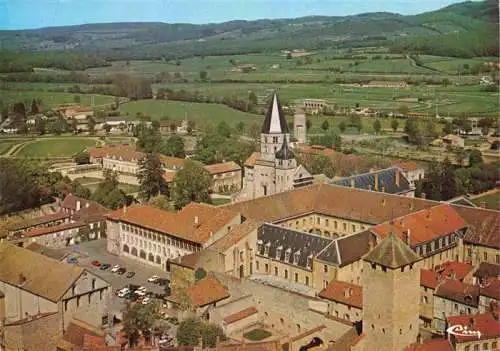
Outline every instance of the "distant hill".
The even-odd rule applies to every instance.
[[[482,2],[467,2],[455,4],[439,10],[414,16],[405,16],[387,12],[368,13],[345,17],[311,16],[293,19],[285,19],[246,21],[234,21],[204,25],[155,23],[115,23],[43,28],[31,30],[0,31],[0,44],[3,51],[52,51],[67,50],[96,55],[107,60],[156,59],[173,59],[192,56],[250,53],[284,49],[311,49],[374,46],[388,46],[395,52],[411,52],[467,57],[474,56],[498,56],[498,8],[496,0],[487,0]]]

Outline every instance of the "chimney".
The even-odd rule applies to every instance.
[[[123,213],[126,214],[127,212],[127,208],[126,204],[123,208]]]
[[[349,298],[351,296],[350,293],[350,289],[348,288],[347,287],[344,291],[344,297]]]
[[[354,188],[355,186],[355,180],[353,177],[350,181],[351,187]]]
[[[421,195],[421,197],[422,199],[426,199],[426,193],[422,192]]]
[[[379,184],[377,183],[379,183],[378,176],[376,173],[374,176],[374,190],[377,191],[379,190],[378,187]]]
[[[487,209],[487,203],[483,201],[484,202],[480,202],[480,208]]]
[[[399,169],[396,169],[395,178],[395,183],[398,188],[400,185],[400,173]]]
[[[411,241],[411,232],[409,228],[408,228],[405,233],[405,240],[408,245],[410,245]]]
[[[80,200],[77,200],[76,203],[76,211],[79,211],[81,208],[81,204]]]

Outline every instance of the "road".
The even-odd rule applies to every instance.
[[[157,275],[163,278],[170,279],[170,273],[164,271],[160,269],[146,265],[134,260],[113,255],[106,251],[106,239],[101,239],[82,243],[71,247],[73,252],[72,255],[78,258],[78,265],[89,270],[89,271],[105,280],[111,284],[113,292],[110,305],[110,312],[116,315],[120,313],[123,309],[125,300],[117,297],[114,292],[130,284],[141,285],[147,288],[147,291],[160,294],[164,294],[164,287],[151,283],[146,280],[153,275]],[[131,278],[127,278],[126,274],[120,275],[115,273],[111,273],[110,269],[103,271],[91,264],[95,259],[102,263],[117,264],[127,269],[127,272],[133,271],[137,274]]]

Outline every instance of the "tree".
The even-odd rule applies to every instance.
[[[379,134],[382,126],[381,123],[377,118],[373,123],[373,128],[376,134]]]
[[[326,132],[329,128],[329,124],[327,120],[325,120],[322,124],[321,126],[322,130]]]
[[[88,126],[88,130],[90,135],[94,135],[95,133],[95,121],[92,116],[88,116],[87,119]]]
[[[74,156],[74,162],[78,165],[84,164],[88,164],[90,163],[90,159],[89,154],[87,151],[83,151]]]
[[[399,126],[399,121],[395,118],[393,119],[392,119],[391,123],[391,127],[393,130],[393,132],[396,132]]]
[[[228,138],[231,136],[231,130],[228,124],[224,121],[221,121],[217,126],[217,133],[222,136]]]
[[[483,118],[478,121],[478,125],[481,129],[482,134],[486,137],[489,133],[491,127],[492,128],[494,125],[495,121],[493,118],[489,117],[484,117],[486,118]]]
[[[253,104],[253,105],[257,105],[258,101],[258,99],[256,95],[253,91],[250,91],[249,94],[248,98],[249,102]]]
[[[169,199],[166,195],[157,195],[149,200],[149,204],[155,207],[160,209],[169,211],[173,210],[173,207]]]
[[[239,121],[241,122],[238,122],[236,126],[236,130],[238,134],[243,134],[245,127],[245,123],[243,121]]]
[[[177,157],[184,158],[185,156],[185,146],[184,141],[180,135],[174,135],[162,141],[161,145],[158,151],[166,155],[173,157]]]
[[[10,213],[33,207],[40,203],[40,193],[37,181],[26,165],[22,161],[8,158],[0,158],[0,214]]]
[[[207,71],[203,70],[204,71],[200,71],[199,76],[201,81],[206,81],[208,79],[208,75]]]
[[[478,149],[474,149],[470,151],[469,158],[469,166],[473,167],[482,165],[484,162],[483,160],[481,151],[477,150]]]
[[[103,172],[105,177],[104,181],[100,183],[92,195],[91,199],[98,202],[105,207],[112,209],[116,209],[131,204],[132,198],[127,196],[122,190],[118,188],[118,184],[117,174],[109,169],[105,169]]]
[[[137,177],[139,181],[139,196],[142,200],[147,201],[151,198],[160,194],[164,194],[166,190],[166,184],[163,175],[163,171],[160,159],[158,155],[159,154],[147,153],[143,158],[139,160],[139,171]]]
[[[339,129],[341,133],[344,133],[347,127],[345,121],[341,121],[338,126]]]
[[[201,333],[202,339],[202,346],[205,348],[214,348],[218,339],[222,341],[226,340],[226,337],[221,327],[218,325],[210,323],[204,323],[202,327]]]
[[[73,133],[76,134],[77,134],[78,130],[78,126],[77,121],[74,117],[71,121],[71,128]]]
[[[178,345],[197,346],[201,335],[202,323],[200,319],[196,317],[189,317],[180,323],[178,327],[176,336]]]
[[[354,114],[349,117],[349,126],[358,130],[358,133],[361,132],[362,128],[362,121],[360,116]]]
[[[35,115],[36,114],[40,113],[40,109],[38,104],[36,100],[37,99],[33,99],[31,105],[31,114]]]
[[[311,120],[307,118],[306,121],[306,131],[309,131],[310,127],[311,129],[312,124]]]
[[[249,130],[248,132],[251,138],[256,142],[257,142],[259,138],[261,133],[261,129],[259,125],[255,122],[250,125]]]
[[[109,134],[111,130],[112,127],[110,127],[112,126],[106,123],[103,124],[103,130],[107,133],[105,134]]]
[[[35,122],[35,130],[36,134],[41,135],[45,134],[46,124],[45,126],[45,121],[44,119],[40,117],[36,117]]]
[[[399,106],[398,110],[399,114],[404,115],[402,116],[407,116],[409,111],[409,109],[407,105],[403,105]]]
[[[197,268],[195,272],[195,280],[197,281],[203,279],[205,276],[206,278],[207,272],[202,268]]]
[[[453,124],[448,121],[445,121],[443,128],[443,133],[446,135],[451,134],[453,133],[455,129],[453,125]]]
[[[341,137],[337,134],[332,131],[328,133],[320,136],[315,136],[311,137],[311,144],[316,145],[320,145],[324,146],[328,148],[335,148],[336,150],[340,150],[341,146]]]
[[[447,200],[452,198],[457,195],[456,190],[457,186],[456,185],[454,169],[448,157],[446,157],[441,165],[442,170],[441,173],[442,184],[441,193],[441,200]]]
[[[131,303],[127,303],[123,312],[123,329],[128,340],[129,347],[136,347],[141,335],[148,339],[151,337],[151,332],[155,323],[155,319],[158,318],[157,305],[152,303],[145,305],[139,303],[132,305]]]
[[[291,52],[287,52],[286,57],[286,59],[292,59],[292,53]]]
[[[179,171],[177,173],[174,179],[172,193],[172,198],[176,209],[180,209],[192,201],[211,203],[210,192],[212,183],[212,179],[208,171],[199,164],[193,161],[186,161],[185,167]]]

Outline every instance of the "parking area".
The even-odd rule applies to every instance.
[[[155,274],[161,278],[170,279],[170,273],[169,273],[134,260],[116,256],[111,254],[106,251],[106,239],[101,239],[82,243],[71,247],[72,252],[70,255],[77,258],[79,266],[87,269],[105,280],[111,284],[113,290],[113,295],[110,306],[110,313],[118,314],[122,311],[126,300],[118,297],[114,293],[129,284],[146,287],[147,291],[156,294],[165,294],[165,286],[159,286],[146,280]],[[126,272],[121,275],[111,272],[111,267],[115,265],[126,268]],[[92,265],[92,261],[98,261],[102,264],[106,263],[112,265],[106,270],[102,270],[98,267]],[[127,277],[127,273],[132,271],[136,274],[130,278]]]

